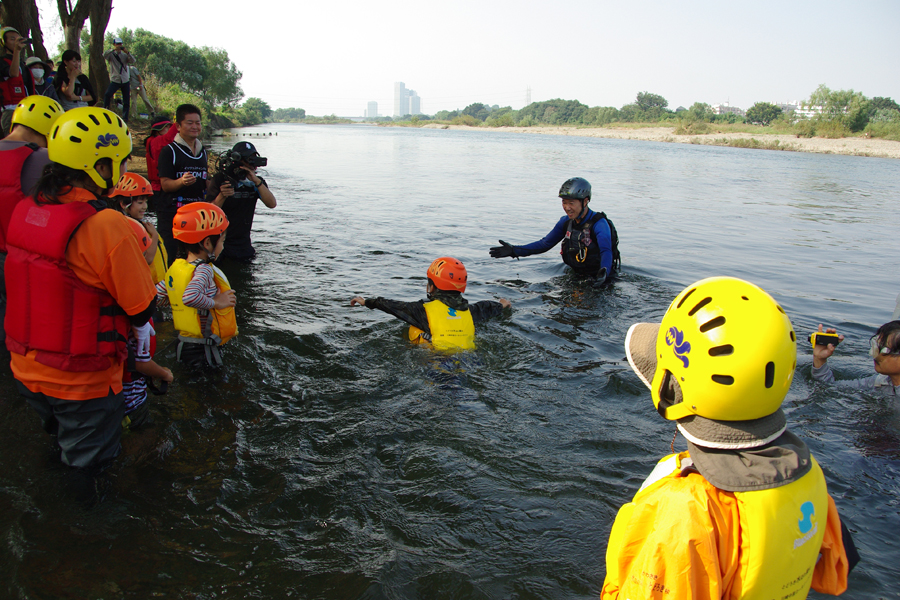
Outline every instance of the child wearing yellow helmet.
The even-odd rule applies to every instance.
[[[223,365],[219,347],[237,334],[235,314],[236,296],[224,274],[212,264],[223,249],[228,221],[222,209],[211,203],[195,202],[179,207],[173,219],[173,236],[178,244],[179,258],[175,260],[157,287],[158,298],[171,304],[175,328],[179,331],[177,353],[177,358],[194,367]]]
[[[788,431],[781,405],[792,380],[796,362],[796,336],[787,315],[769,295],[751,283],[721,276],[700,281],[680,292],[659,323],[637,323],[629,329],[624,345],[630,366],[650,390],[654,405],[663,418],[676,421],[678,431],[687,439],[688,451],[663,457],[631,501],[620,509],[612,528],[606,554],[606,577],[600,598],[805,598],[810,587],[822,593],[839,594],[846,590],[848,574],[859,558],[827,489],[824,475],[803,440]]]
[[[444,352],[455,352],[474,349],[474,324],[502,314],[503,310],[512,306],[508,300],[484,301],[470,304],[462,295],[467,285],[467,272],[463,263],[453,257],[441,257],[433,261],[428,269],[426,291],[429,300],[406,302],[381,298],[367,299],[357,295],[349,301],[351,306],[359,305],[381,310],[398,318],[409,324],[408,338],[411,342],[429,344],[436,350]]]

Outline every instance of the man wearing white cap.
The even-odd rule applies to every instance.
[[[659,415],[676,422],[678,431],[687,439],[688,451],[662,458],[630,503],[620,509],[610,535],[606,558],[607,573],[600,598],[718,599],[723,598],[806,598],[809,589],[836,595],[846,590],[848,573],[859,559],[847,529],[843,526],[821,470],[803,440],[788,431],[781,405],[791,383],[796,363],[796,337],[788,316],[765,291],[740,279],[720,277],[701,280],[678,294],[659,324],[639,323],[629,329],[625,344],[629,364],[649,389]]]
[[[104,53],[104,58],[109,64],[110,83],[104,96],[104,107],[108,109],[116,90],[121,88],[123,101],[122,118],[126,123],[129,119],[130,97],[130,84],[129,65],[135,64],[137,60],[125,49],[122,38],[115,37],[113,48]]]

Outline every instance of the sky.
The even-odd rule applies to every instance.
[[[246,97],[260,97],[273,108],[302,107],[311,115],[362,116],[368,101],[377,101],[380,116],[392,114],[394,82],[401,81],[419,94],[423,113],[462,108],[474,102],[523,108],[529,86],[532,100],[577,99],[588,106],[623,106],[644,90],[664,96],[672,109],[697,102],[730,104],[745,109],[757,102],[786,102],[806,99],[820,84],[900,100],[900,64],[895,55],[900,12],[899,0],[815,0],[734,2],[645,0],[641,2],[594,0],[458,0],[454,2],[413,2],[254,0],[114,0],[108,31],[142,28],[192,45],[224,48],[243,75],[241,84]],[[37,0],[48,49],[62,38],[55,0]]]

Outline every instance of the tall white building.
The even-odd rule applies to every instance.
[[[369,118],[374,118],[378,116],[377,101],[369,101],[367,106],[366,117]]]
[[[401,117],[410,114],[409,107],[409,97],[404,82],[395,82],[394,87],[394,104],[393,117]]]
[[[409,104],[409,115],[417,115],[422,114],[421,109],[420,98],[415,91],[410,89],[408,90]]]

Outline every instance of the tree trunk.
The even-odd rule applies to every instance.
[[[36,4],[36,0],[26,0],[26,8],[29,19],[30,36],[33,40],[31,45],[33,50],[33,55],[38,56],[43,60],[49,59],[49,55],[43,43],[43,36],[41,28],[38,9]]]
[[[80,48],[80,37],[90,10],[90,0],[78,0],[73,10],[71,6],[71,0],[57,0],[58,11],[65,35],[64,44],[66,49],[79,52]]]
[[[98,95],[102,96],[110,84],[110,79],[105,59],[103,57],[103,52],[106,29],[108,25],[112,8],[112,0],[91,0],[89,13],[91,26],[90,57],[90,76],[91,82]]]

